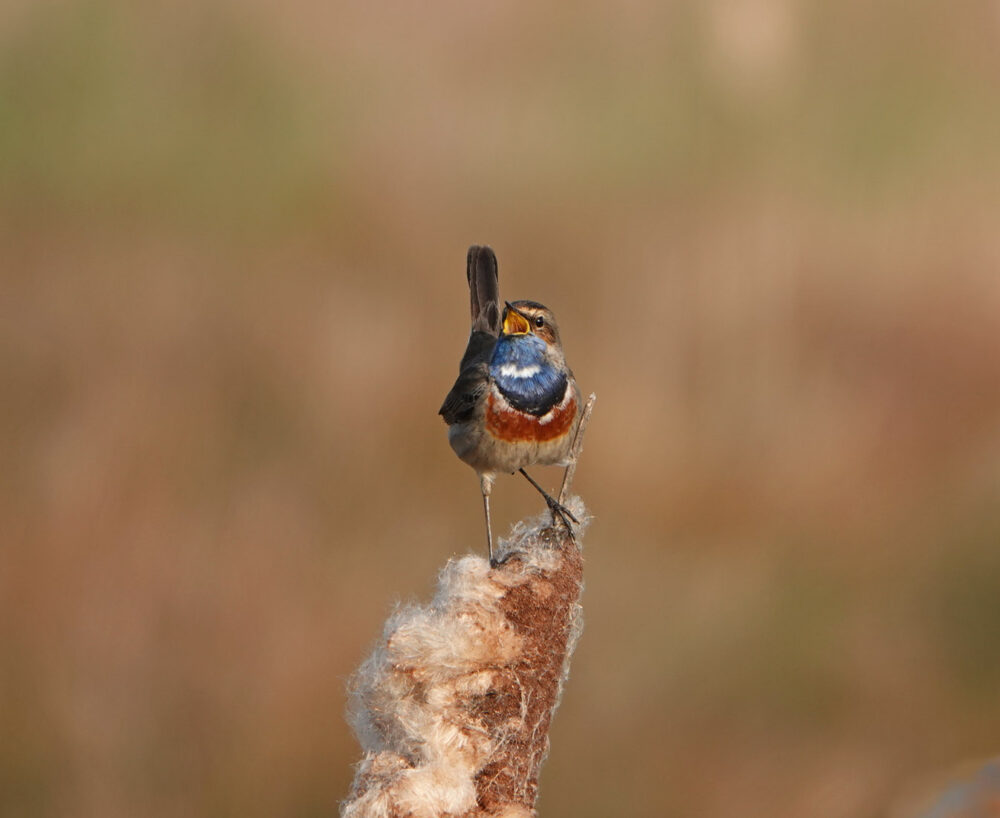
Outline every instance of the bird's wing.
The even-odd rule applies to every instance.
[[[477,401],[489,384],[489,364],[498,338],[489,333],[474,331],[471,336],[460,366],[459,376],[444,401],[439,411],[448,425],[469,420],[474,413]]]

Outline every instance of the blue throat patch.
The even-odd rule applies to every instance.
[[[532,334],[510,336],[501,336],[496,345],[489,369],[491,375],[504,397],[518,410],[539,416],[543,415],[563,399],[567,386],[567,374],[546,361],[544,355],[546,343]]]

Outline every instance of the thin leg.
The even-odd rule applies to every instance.
[[[564,506],[548,494],[535,480],[531,478],[523,468],[518,470],[543,496],[549,508],[553,515],[553,523],[557,517],[563,523],[571,537],[574,536],[572,527],[569,521],[580,524],[576,517]]]
[[[488,550],[490,562],[493,566],[493,545],[491,525],[490,504],[489,499],[493,484],[493,476],[483,474],[480,476],[482,496],[483,495]]]
[[[585,405],[571,445],[569,463],[565,472],[558,500],[561,505],[565,501],[574,477],[579,456],[582,450],[584,432],[591,416],[596,399],[596,394],[591,393]]]
[[[492,564],[493,560],[492,536],[491,527],[490,504],[489,494],[483,494],[484,508],[485,513],[486,533],[490,563]]]

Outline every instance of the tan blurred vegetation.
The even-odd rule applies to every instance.
[[[541,779],[544,816],[878,816],[906,782],[1000,748],[1000,9],[995,2],[748,0],[605,4],[458,3],[388,7],[378,4],[8,0],[0,14],[0,523],[0,814],[12,816],[332,816],[359,752],[343,721],[344,684],[395,601],[426,595],[447,557],[483,547],[477,480],[450,452],[436,410],[454,375],[467,332],[464,254],[473,241],[498,249],[503,294],[553,306],[581,386],[600,395],[576,486],[598,517],[587,538],[587,625]],[[507,479],[494,492],[500,527],[541,508],[531,488]]]

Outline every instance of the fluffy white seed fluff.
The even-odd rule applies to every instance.
[[[341,818],[470,818],[474,816],[525,818],[532,815],[537,769],[548,745],[546,736],[532,739],[532,758],[525,763],[532,781],[517,797],[486,799],[479,774],[526,734],[534,737],[540,725],[529,724],[531,696],[548,695],[543,727],[545,732],[568,670],[570,656],[583,623],[578,597],[583,582],[578,546],[547,514],[518,524],[498,548],[496,569],[479,555],[450,560],[440,574],[437,591],[430,604],[403,606],[388,619],[380,642],[352,679],[350,719],[365,753],[357,769],[352,795],[342,806]],[[520,706],[515,703],[499,718],[488,707],[503,692],[512,690],[510,678],[531,678],[530,663],[544,659],[535,635],[517,626],[521,612],[512,608],[512,599],[523,597],[535,606],[545,595],[543,586],[572,589],[561,596],[564,616],[553,628],[553,644],[566,653],[557,655],[557,690],[519,690]],[[568,504],[577,518],[584,522],[587,512],[577,497]],[[571,562],[575,578],[567,585],[564,572]]]

